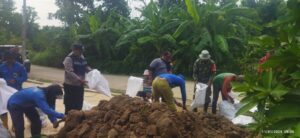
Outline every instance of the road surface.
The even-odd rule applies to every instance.
[[[62,69],[47,67],[35,65],[32,65],[30,75],[29,75],[31,79],[42,80],[48,82],[60,83],[62,84],[63,83],[64,75],[64,70]],[[127,85],[127,81],[129,77],[130,76],[123,75],[119,75],[103,74],[106,79],[108,80],[110,88],[114,91],[114,90],[121,91],[126,91]],[[186,83],[187,97],[188,101],[192,100],[193,91],[194,87],[194,83],[191,81],[187,81]],[[177,98],[181,98],[181,94],[179,88],[174,88],[174,96]]]
[[[26,88],[26,87],[39,86],[47,86],[51,83],[58,83],[62,84],[63,82],[64,74],[64,70],[55,68],[32,65],[31,68],[31,72],[29,75],[30,78],[36,80],[42,80],[42,83],[36,83],[28,82],[24,83],[23,87]],[[122,75],[116,75],[104,74],[104,77],[108,80],[110,87],[112,91],[125,92],[126,90],[127,81],[129,77],[130,76]],[[84,96],[84,100],[86,104],[86,105],[90,105],[94,106],[98,104],[100,100],[109,100],[110,98],[102,94],[89,92],[86,91]],[[59,130],[64,124],[62,123],[59,128],[55,129],[51,127],[53,126],[47,118],[47,126],[45,126],[42,130],[42,134],[47,135],[49,135],[56,134]],[[187,95],[187,105],[190,105],[193,93],[193,89],[194,85],[192,81],[187,81],[186,83]],[[64,109],[63,100],[58,99],[56,103],[56,111],[64,113]],[[26,118],[25,121],[25,137],[30,137],[30,124]],[[175,88],[174,91],[174,96],[180,101],[181,96],[179,88]],[[9,125],[11,129],[11,121],[9,116]],[[12,133],[12,131],[10,128],[10,132]],[[120,94],[118,93],[112,93],[115,94]]]

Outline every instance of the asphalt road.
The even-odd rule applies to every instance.
[[[31,67],[31,71],[29,75],[31,79],[40,80],[47,81],[45,82],[63,83],[64,75],[64,70],[62,69],[47,67],[35,65],[32,65]],[[127,87],[127,84],[128,78],[131,76],[121,75],[103,74],[106,79],[108,80],[110,88],[113,90],[111,91],[118,91],[125,92]],[[193,91],[194,87],[194,83],[191,81],[186,81],[186,85],[187,97],[189,103],[192,99]],[[180,88],[175,88],[173,89],[174,93],[174,96],[177,98],[181,98]]]

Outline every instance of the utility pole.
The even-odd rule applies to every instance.
[[[23,8],[22,23],[22,58],[25,59],[26,59],[26,37],[27,21],[27,17],[26,13],[27,15],[26,8],[26,0],[23,0]]]

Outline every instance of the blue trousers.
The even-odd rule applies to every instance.
[[[8,109],[10,113],[13,125],[15,129],[15,134],[16,138],[24,138],[24,113],[29,120],[30,120],[31,125],[31,133],[32,137],[39,137],[41,133],[41,121],[38,113],[35,107],[29,107],[25,108],[18,106],[14,105],[10,105],[9,104]]]

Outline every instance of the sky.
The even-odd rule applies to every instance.
[[[49,13],[54,13],[58,8],[55,4],[55,0],[26,0],[26,5],[34,8],[38,15],[38,18],[36,22],[37,23],[41,26],[48,26],[46,25],[53,26],[62,26],[62,22],[59,21],[54,19],[50,20],[48,18]],[[141,7],[143,6],[142,2],[140,2],[136,0],[128,0],[129,5],[132,10],[131,17],[136,17],[140,16],[140,13],[136,10],[134,9],[137,7]],[[20,14],[22,10],[23,0],[13,0],[15,4],[16,10],[16,12],[20,12]],[[145,1],[149,1],[151,0],[147,0]]]

